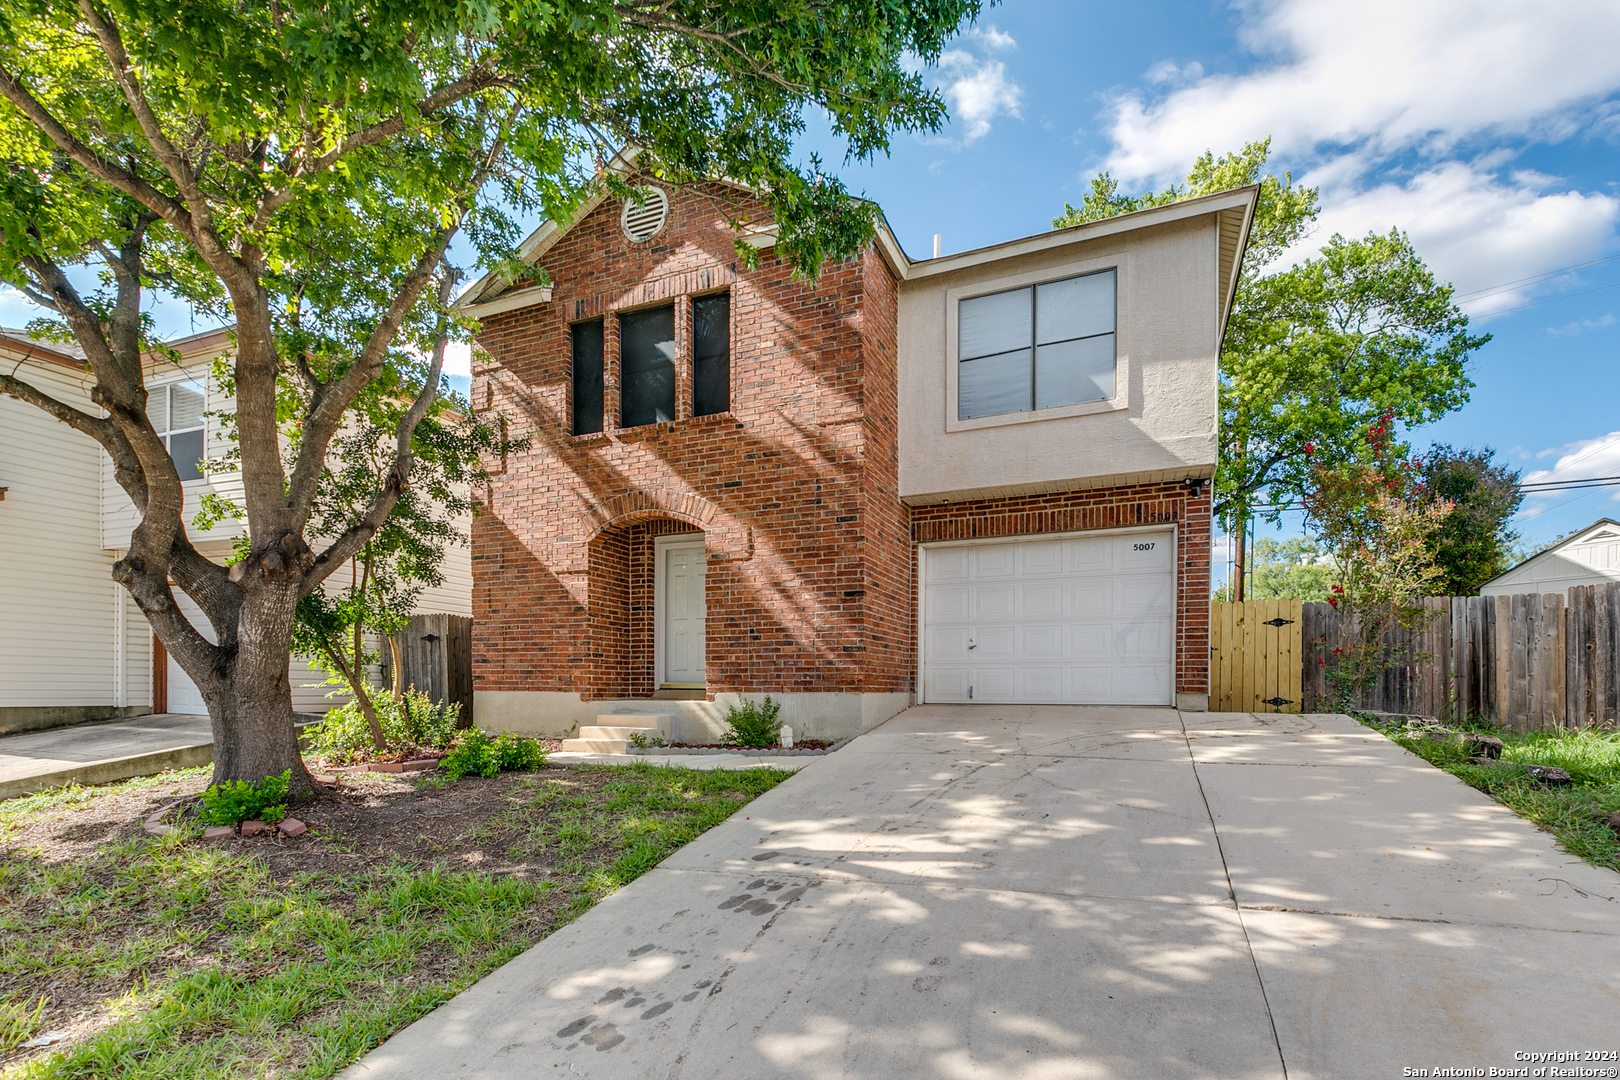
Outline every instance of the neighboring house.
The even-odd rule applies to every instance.
[[[161,648],[132,599],[110,578],[113,561],[122,556],[139,515],[112,475],[111,461],[92,440],[30,405],[0,394],[0,544],[5,579],[0,600],[0,732],[155,712],[203,714],[207,711],[195,684]],[[229,334],[221,329],[172,342],[180,362],[154,358],[146,369],[149,416],[166,442],[186,484],[185,522],[197,550],[218,561],[229,554],[242,526],[231,520],[201,532],[190,525],[205,491],[237,499],[241,485],[237,473],[203,475],[197,460],[223,452],[223,435],[216,415],[233,407],[210,378],[211,363],[229,349]],[[0,362],[41,390],[86,411],[100,412],[90,399],[92,381],[77,347],[33,340],[20,330],[0,330]],[[444,585],[421,596],[417,610],[470,615],[470,552],[454,545],[447,553]],[[296,658],[290,673],[296,710],[317,713],[332,705],[321,675]],[[212,629],[198,607],[176,587],[175,598],[195,626],[212,639]]]
[[[1516,565],[1484,583],[1480,589],[1480,595],[1494,596],[1521,593],[1564,593],[1571,587],[1620,582],[1620,523],[1605,517],[1560,542]]]
[[[868,729],[914,701],[999,704],[1102,703],[1207,708],[1211,492],[1217,445],[1217,357],[1256,194],[1251,187],[921,262],[907,258],[885,226],[861,255],[825,266],[816,282],[798,281],[770,250],[775,230],[757,225],[745,236],[762,251],[756,271],[739,261],[729,220],[769,221],[766,208],[734,185],[664,186],[647,180],[641,202],[596,196],[566,225],[546,223],[520,249],[551,284],[485,277],[458,304],[483,323],[474,360],[473,405],[531,435],[530,450],[504,460],[473,527],[475,713],[481,724],[557,734],[604,712],[676,713],[676,735],[712,733],[726,705],[769,692],[799,736],[835,738]]]

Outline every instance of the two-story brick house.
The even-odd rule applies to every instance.
[[[770,220],[748,193],[726,185],[676,187],[648,181],[640,201],[597,196],[567,224],[547,223],[522,248],[551,284],[484,278],[460,302],[482,321],[472,402],[532,436],[529,450],[504,460],[473,528],[475,714],[482,725],[558,733],[603,712],[674,712],[680,737],[700,736],[739,695],[773,694],[803,736],[841,736],[870,728],[912,702],[1207,704],[1211,494],[1216,448],[1216,359],[1256,193],[1242,189],[928,261],[907,258],[885,226],[863,254],[825,267],[815,282],[799,281],[771,251],[772,229],[754,227],[758,269],[739,263],[731,220]]]

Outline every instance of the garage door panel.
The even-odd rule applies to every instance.
[[[1064,658],[1063,638],[1063,626],[1056,624],[1049,625],[1027,625],[1020,628],[1019,654],[1024,657],[1034,659],[1060,660]]]
[[[926,700],[995,703],[1164,704],[1172,701],[1175,609],[1173,533],[1157,532],[971,545],[942,550],[930,548],[925,564],[924,692]]]
[[[1171,544],[1165,536],[1139,535],[1119,538],[1115,544],[1118,568],[1123,572],[1162,571],[1170,566]]]
[[[930,552],[928,563],[928,578],[931,583],[966,582],[971,578],[971,549],[963,548],[952,548]]]
[[[1064,573],[1064,549],[1061,542],[1051,541],[1014,545],[1021,558],[1021,573],[1027,577],[1050,576],[1056,577]]]
[[[1096,539],[1083,539],[1077,538],[1064,542],[1066,573],[1073,574],[1100,573],[1112,570],[1114,561],[1114,544],[1107,542],[1100,542]]]
[[[1170,692],[1168,676],[1164,669],[1157,667],[1152,668],[1131,666],[1124,666],[1116,672],[1113,691],[1121,704],[1159,704],[1166,700]]]
[[[1018,586],[1019,616],[1024,619],[1053,619],[1063,617],[1065,588],[1061,581],[1048,581]]]
[[[1118,603],[1116,610],[1140,616],[1155,616],[1173,613],[1173,590],[1166,582],[1140,579],[1124,579],[1117,583],[1116,592]]]
[[[1013,661],[1017,656],[1017,626],[1008,625],[978,627],[976,636],[975,663],[980,665],[994,661]]]
[[[1069,614],[1078,618],[1105,618],[1111,616],[1115,609],[1115,586],[1112,581],[1096,581],[1072,582],[1068,584],[1069,602]]]
[[[974,667],[973,672],[972,700],[996,703],[1011,703],[1017,700],[1015,693],[1015,681],[1016,669],[1011,666],[1004,667]]]
[[[985,547],[968,549],[974,553],[972,564],[974,578],[981,580],[1003,578],[1013,578],[1017,573],[1016,560],[1017,554],[1013,545],[993,545]]]
[[[1065,667],[1065,697],[1068,702],[1121,704],[1128,703],[1117,700],[1112,691],[1111,672],[1106,668],[1093,665]]]
[[[930,700],[938,702],[967,702],[970,682],[970,669],[958,666],[943,665],[935,666],[931,664],[928,671],[928,695]]]
[[[925,591],[926,614],[930,624],[945,623],[960,621],[971,617],[971,588],[965,585],[948,587],[929,587]]]
[[[973,611],[975,618],[1010,618],[1016,615],[1017,586],[1009,583],[997,585],[980,585],[973,588]]]
[[[1113,636],[1113,654],[1117,659],[1130,660],[1164,659],[1171,655],[1171,642],[1163,627],[1156,623],[1135,623],[1116,627]]]
[[[1024,666],[1017,670],[1018,701],[1022,703],[1061,703],[1064,699],[1064,670],[1061,666],[1043,667]]]
[[[954,661],[967,661],[972,655],[968,647],[971,639],[971,629],[967,627],[932,627],[925,633],[925,646],[929,659],[947,663]]]

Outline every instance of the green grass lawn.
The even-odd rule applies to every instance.
[[[1482,724],[1469,729],[1501,738],[1506,745],[1500,762],[1471,756],[1459,737],[1437,738],[1394,725],[1373,725],[1402,746],[1489,795],[1556,836],[1565,850],[1594,864],[1620,872],[1620,838],[1604,819],[1620,809],[1620,733],[1591,731],[1517,733]],[[1524,765],[1554,765],[1570,773],[1572,785],[1549,788],[1527,776]]]
[[[98,788],[70,788],[0,803],[0,1075],[10,1078],[158,1078],[327,1077],[595,903],[790,774],[772,769],[704,772],[639,764],[469,778],[450,786],[430,780],[371,779],[336,806],[293,811],[312,826],[307,838],[204,843],[196,826],[162,839],[140,832],[140,816],[207,783],[202,769]],[[23,1040],[49,1030],[67,1030],[67,1038],[46,1049],[15,1048]]]

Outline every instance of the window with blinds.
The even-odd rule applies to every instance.
[[[597,433],[604,430],[604,323],[601,319],[571,325],[571,432],[576,435]]]
[[[205,394],[193,384],[175,382],[148,388],[147,413],[157,434],[161,436],[174,464],[181,481],[202,479],[204,475],[201,464],[205,454]]]
[[[619,317],[621,388],[620,428],[671,421],[675,418],[675,360],[676,350],[673,304],[629,313]]]
[[[726,412],[730,409],[729,294],[723,293],[693,299],[693,416],[702,416]]]
[[[1116,392],[1116,271],[1108,270],[961,300],[958,323],[958,419],[964,419],[1037,410],[1111,399]]]

